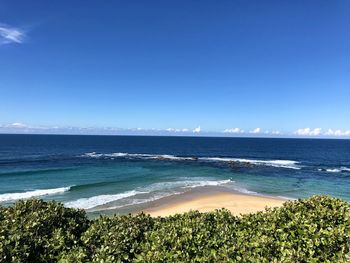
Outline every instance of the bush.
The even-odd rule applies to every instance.
[[[56,202],[46,202],[36,199],[27,201],[18,201],[14,206],[0,209],[0,262],[56,262],[62,252],[67,251],[72,247],[76,245],[80,245],[80,237],[88,226],[88,222],[85,211],[66,208],[61,204]]]
[[[197,262],[207,262],[220,260],[221,256],[217,251],[226,246],[230,246],[235,238],[235,229],[239,219],[226,210],[220,210],[210,213],[200,213],[196,211],[177,215],[166,218],[157,218],[153,231],[147,233],[142,248],[142,252],[137,258],[136,262],[188,262],[192,261]]]
[[[191,212],[163,218],[153,218],[145,214],[108,217],[103,216],[90,222],[83,211],[66,208],[61,204],[54,202],[45,202],[37,200],[19,201],[12,207],[0,207],[0,262],[134,262],[350,262],[350,205],[343,200],[322,196],[315,196],[308,199],[287,202],[281,207],[239,217],[234,216],[228,211],[223,209],[208,213]]]
[[[131,262],[134,258],[135,255],[141,252],[140,248],[141,244],[144,240],[145,233],[152,230],[154,221],[150,216],[142,213],[136,216],[115,216],[111,218],[103,216],[93,222],[87,231],[83,234],[82,239],[86,249],[86,253],[94,262]]]

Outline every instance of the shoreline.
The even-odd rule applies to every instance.
[[[154,217],[161,216],[163,217],[180,213],[188,212],[192,210],[197,210],[200,212],[208,212],[223,208],[228,209],[232,214],[236,215],[252,213],[260,211],[264,211],[266,207],[277,207],[282,206],[284,202],[289,200],[276,197],[261,196],[245,194],[238,192],[229,190],[223,187],[204,187],[201,189],[195,189],[181,194],[165,197],[152,202],[148,206],[133,213],[134,214],[142,212],[149,214]]]

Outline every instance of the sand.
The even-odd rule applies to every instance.
[[[164,216],[173,215],[177,213],[183,213],[192,210],[197,210],[201,212],[208,212],[216,209],[225,208],[231,211],[235,215],[251,213],[259,211],[263,211],[266,207],[277,207],[282,205],[287,200],[269,197],[265,197],[225,192],[212,192],[212,193],[197,195],[182,199],[176,200],[172,202],[164,202],[149,208],[142,210],[152,216]]]

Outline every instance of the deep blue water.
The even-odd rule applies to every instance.
[[[101,205],[117,208],[121,211],[170,195],[207,185],[217,185],[245,193],[293,198],[305,197],[315,194],[326,194],[350,200],[350,140],[300,139],[224,138],[200,137],[160,137],[126,136],[75,136],[53,135],[0,135],[0,203],[8,204],[22,198],[37,197],[62,201],[68,206],[99,210]]]

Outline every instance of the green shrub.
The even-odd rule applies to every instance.
[[[45,202],[37,200],[19,201],[12,207],[0,207],[0,262],[145,262],[350,262],[350,204],[334,197],[315,196],[308,199],[287,202],[281,207],[238,217],[223,209],[208,213],[191,212],[162,218],[153,218],[145,214],[108,217],[103,216],[89,223],[83,211],[66,208],[55,202]]]
[[[75,245],[79,245],[81,234],[88,228],[88,220],[84,211],[66,208],[62,204],[55,202],[46,202],[36,199],[25,201],[18,201],[14,206],[5,208],[3,206],[0,211],[0,262],[55,262],[63,251],[67,251]]]
[[[159,218],[155,224],[153,231],[147,233],[143,246],[142,252],[137,258],[136,262],[163,262],[167,261],[172,262],[190,262],[191,260],[197,262],[209,262],[213,260],[219,260],[220,256],[217,252],[220,248],[231,244],[235,234],[234,230],[239,219],[226,210],[220,210],[210,213],[201,213],[194,211],[165,218]]]
[[[95,262],[130,262],[134,259],[135,255],[141,253],[140,248],[142,241],[143,243],[145,233],[152,230],[154,221],[150,216],[142,213],[136,216],[115,216],[110,218],[103,216],[95,220],[83,235],[82,240],[86,248],[86,254]]]
[[[265,212],[261,212],[242,216],[239,226],[236,230],[238,248],[229,250],[229,257],[237,256],[247,262],[254,262],[257,260],[262,262],[350,262],[349,252],[350,246],[350,207],[348,203],[338,199],[320,196],[316,196],[309,199],[287,202],[281,208],[269,209]]]

